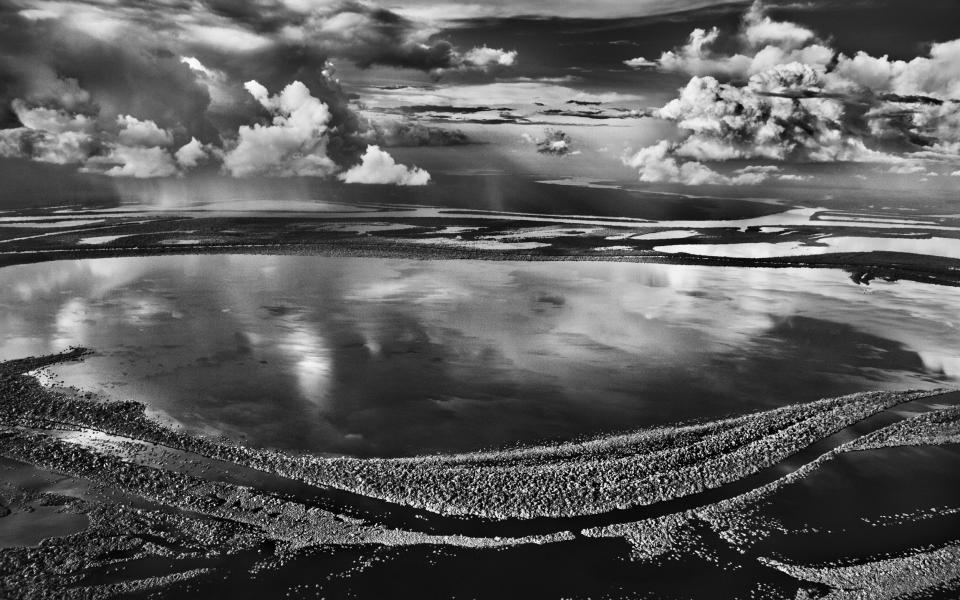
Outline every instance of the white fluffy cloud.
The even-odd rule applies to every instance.
[[[155,122],[148,120],[141,120],[129,115],[119,115],[116,120],[120,128],[118,138],[120,144],[127,146],[159,147],[168,146],[173,143],[173,136],[170,132],[159,127]]]
[[[14,113],[25,128],[57,134],[67,132],[75,132],[92,133],[96,125],[95,119],[87,115],[70,112],[62,108],[53,108],[41,106],[32,106],[23,100],[15,99],[11,105]]]
[[[960,113],[956,97],[960,95],[960,40],[932,45],[929,55],[902,62],[873,57],[861,52],[850,58],[833,50],[811,30],[791,22],[776,21],[767,16],[759,2],[755,2],[745,15],[735,41],[738,50],[730,54],[717,51],[720,30],[695,29],[684,46],[662,54],[655,62],[638,57],[626,64],[689,74],[693,76],[675,99],[653,113],[655,117],[674,122],[682,136],[674,144],[663,142],[641,150],[624,162],[638,169],[642,180],[684,183],[755,183],[762,179],[756,171],[723,176],[699,162],[757,158],[778,161],[796,160],[809,161],[903,162],[902,150],[940,157],[960,154]]]
[[[518,52],[477,43],[458,49],[433,24],[414,21],[367,1],[256,0],[253,4],[216,0],[196,2],[115,2],[104,0],[17,0],[0,11],[0,125],[0,156],[76,165],[88,171],[122,174],[168,173],[172,163],[180,172],[226,158],[224,173],[242,176],[332,175],[355,163],[368,143],[379,141],[328,68],[328,59],[352,62],[358,68],[379,67],[413,69],[426,73],[448,72],[470,82],[488,81],[516,64]],[[464,136],[445,137],[420,128],[417,140],[460,143]],[[253,88],[242,83],[253,80],[269,84],[270,93]],[[281,92],[284,85],[294,80],[294,88]],[[250,100],[253,91],[260,106]]]
[[[35,106],[21,99],[15,99],[11,105],[14,113],[21,122],[22,127],[0,130],[0,157],[15,158],[23,158],[57,164],[70,164],[83,162],[93,151],[96,146],[95,130],[96,120],[88,115],[74,113],[61,107]]]
[[[635,67],[656,67],[662,70],[698,76],[710,75],[722,80],[746,81],[749,77],[763,73],[775,67],[795,63],[803,64],[822,75],[824,90],[831,93],[870,91],[876,93],[888,92],[903,95],[926,95],[943,100],[960,98],[960,39],[931,45],[928,55],[908,60],[890,60],[887,56],[875,57],[860,51],[851,57],[837,51],[809,29],[794,23],[774,20],[765,14],[763,5],[757,0],[744,15],[738,34],[731,39],[738,51],[727,53],[714,50],[722,34],[716,27],[708,31],[699,28],[692,31],[686,44],[673,50],[664,52],[658,60],[648,60],[641,57],[625,61],[627,65]]]
[[[154,178],[178,176],[209,161],[221,159],[223,171],[235,176],[331,176],[341,170],[327,154],[331,116],[330,108],[314,96],[302,82],[295,80],[274,96],[259,82],[251,80],[245,84],[246,91],[270,116],[270,122],[239,126],[235,140],[228,142],[227,151],[192,137],[177,147],[174,133],[161,127],[154,121],[124,114],[104,123],[95,116],[69,110],[61,106],[38,106],[21,99],[13,100],[12,107],[23,126],[0,131],[0,157],[24,158],[60,164],[77,164],[82,171],[115,177]],[[392,157],[377,146],[369,146],[360,163],[340,177],[348,183],[378,183],[402,185],[425,185],[431,178],[426,171],[397,164]]]
[[[787,49],[801,48],[816,40],[817,36],[811,30],[791,22],[781,22],[775,21],[765,14],[759,1],[755,1],[744,17],[744,24],[742,34],[744,38],[751,47],[760,48],[772,45]]]
[[[91,156],[85,163],[84,170],[90,172],[99,172],[112,177],[153,178],[177,176],[182,173],[168,147],[173,144],[174,138],[172,133],[158,126],[153,120],[142,120],[130,115],[119,115],[115,122],[119,129],[114,139],[101,140],[107,153]]]
[[[748,166],[736,171],[730,176],[719,173],[700,162],[677,158],[669,141],[663,140],[656,144],[649,146],[623,158],[624,164],[638,170],[641,181],[652,183],[677,183],[687,185],[755,185],[764,181],[773,173],[780,169],[775,166]]]
[[[476,47],[464,53],[463,59],[466,64],[471,66],[484,67],[494,65],[505,67],[514,66],[518,55],[517,51],[506,51],[502,49],[496,49],[483,46],[481,47]]]
[[[177,176],[181,171],[167,147],[173,143],[173,135],[150,120],[142,120],[130,115],[119,115],[112,127],[104,126],[95,116],[69,111],[61,102],[59,106],[35,106],[22,99],[15,99],[11,105],[23,127],[0,130],[0,156],[22,158],[58,164],[78,164],[83,171],[105,174],[109,176],[143,178]],[[74,83],[69,87],[66,104],[78,107],[90,97]],[[196,165],[180,163],[184,168]]]
[[[752,77],[745,87],[721,83],[711,76],[693,77],[681,91],[680,96],[657,111],[654,116],[675,122],[686,135],[672,150],[680,156],[699,160],[716,161],[759,157],[774,160],[794,158],[817,161],[889,161],[887,155],[867,149],[861,140],[846,134],[843,122],[845,107],[840,100],[822,97],[795,97],[793,93],[819,88],[821,77],[817,70],[800,62],[778,66]]]
[[[651,68],[659,66],[659,61],[649,60],[643,57],[638,57],[636,58],[630,59],[623,61],[625,65],[634,68]]]
[[[711,76],[693,77],[676,98],[654,113],[656,117],[674,122],[683,135],[675,144],[664,141],[639,151],[624,162],[638,170],[642,181],[679,183],[694,185],[707,183],[756,184],[766,179],[767,173],[745,172],[732,177],[721,176],[698,161],[720,161],[757,158],[776,161],[799,160],[819,162],[840,161],[862,161],[889,162],[897,159],[887,154],[869,149],[862,140],[847,133],[843,122],[845,107],[839,100],[821,97],[793,97],[792,92],[816,87],[820,76],[813,68],[793,62],[754,76],[743,86],[721,83]]]
[[[776,66],[797,62],[804,63],[824,72],[836,53],[817,38],[812,31],[794,23],[775,21],[765,15],[761,3],[755,2],[744,16],[738,37],[741,46],[740,51],[730,55],[714,52],[714,46],[720,37],[720,31],[715,27],[708,31],[700,28],[693,29],[686,44],[673,50],[664,52],[658,60],[648,60],[642,57],[625,61],[626,65],[636,68],[647,67],[656,67],[664,71],[685,73],[698,76],[708,75],[742,80]]]
[[[710,183],[721,176],[701,163],[693,161],[680,161],[672,155],[670,143],[664,140],[656,144],[642,149],[630,156],[624,158],[624,163],[629,166],[638,170],[641,181],[652,183],[680,183],[688,185],[694,185]]]
[[[331,116],[328,106],[313,96],[303,83],[295,81],[286,86],[279,95],[271,96],[266,88],[255,80],[244,84],[248,92],[273,116],[271,125],[240,126],[236,145],[224,155],[224,170],[235,176],[265,175],[270,176],[328,176],[338,169],[326,153],[328,128]]]
[[[178,165],[183,168],[190,169],[194,168],[209,158],[210,154],[209,150],[195,138],[191,138],[189,142],[185,144],[175,152],[174,157]]]
[[[22,158],[56,164],[73,164],[81,162],[89,156],[95,140],[86,133],[69,131],[61,133],[54,133],[25,127],[0,130],[0,157],[9,158]]]
[[[546,129],[544,133],[544,137],[540,139],[536,139],[528,133],[524,133],[522,136],[524,140],[536,146],[538,152],[542,154],[551,154],[557,156],[564,156],[572,154],[578,154],[581,152],[573,150],[573,141],[567,133],[558,129]]]
[[[831,76],[831,82],[836,88],[847,89],[851,84],[878,92],[890,92],[903,95],[922,94],[943,100],[960,98],[960,39],[931,45],[928,56],[913,57],[910,61],[890,60],[887,56],[873,57],[861,51],[850,57],[840,54],[836,66]]]
[[[112,149],[103,162],[119,163],[107,169],[103,174],[116,177],[152,178],[174,176],[180,173],[169,151],[157,146],[145,147],[118,145]]]
[[[426,185],[430,180],[430,174],[424,170],[416,167],[409,167],[396,163],[392,156],[375,145],[369,145],[362,157],[362,162],[339,176],[341,180],[349,184],[389,184],[405,186],[419,186]]]
[[[854,95],[879,94],[882,101],[873,106],[868,113],[871,133],[879,138],[894,139],[925,140],[925,151],[941,155],[960,156],[960,39],[932,45],[928,55],[914,58],[909,61],[890,60],[885,56],[877,58],[861,52],[852,57],[839,55],[835,69],[826,75],[827,87],[830,92]]]

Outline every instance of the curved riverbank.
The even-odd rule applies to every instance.
[[[138,442],[157,444],[280,477],[259,482],[265,489],[289,495],[308,506],[319,506],[393,528],[440,535],[459,534],[480,537],[519,537],[549,535],[632,522],[687,511],[747,493],[795,473],[844,444],[903,420],[905,415],[960,400],[960,392],[867,393],[826,400],[706,424],[657,429],[587,441],[498,452],[405,459],[358,459],[299,456],[232,445],[179,433],[148,419],[139,403],[101,403],[81,397],[57,397],[24,374],[53,361],[82,359],[82,349],[64,355],[3,363],[0,390],[12,394],[0,416],[7,426],[40,432],[47,427],[86,428]],[[151,448],[126,447],[131,456]]]

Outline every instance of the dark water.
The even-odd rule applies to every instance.
[[[85,515],[73,513],[65,510],[58,506],[45,506],[36,504],[26,506],[26,510],[18,509],[4,517],[0,518],[0,548],[9,547],[34,546],[46,539],[72,534],[81,531],[87,527],[89,521]]]
[[[78,344],[98,352],[83,363],[56,367],[58,379],[114,397],[144,400],[155,412],[197,431],[221,433],[255,444],[289,449],[369,455],[404,455],[440,451],[459,451],[637,428],[641,426],[742,413],[861,390],[943,386],[960,378],[960,339],[954,307],[960,304],[960,289],[902,283],[859,288],[838,271],[701,268],[693,266],[584,263],[510,263],[226,255],[65,261],[0,269],[0,359],[50,352]]]
[[[687,599],[746,598],[759,589],[772,594],[752,597],[793,598],[799,588],[812,588],[777,571],[741,557],[735,551],[717,546],[718,562],[694,555],[676,556],[657,562],[640,563],[629,560],[629,546],[621,539],[580,539],[547,545],[529,545],[494,551],[490,550],[418,546],[402,548],[373,548],[328,547],[297,552],[280,568],[251,574],[246,570],[258,557],[249,555],[247,565],[234,562],[216,571],[214,575],[165,588],[162,593],[144,594],[135,597],[173,598],[186,597],[225,598],[283,597],[308,598],[478,598],[491,599],[514,598],[628,598]]]
[[[83,530],[88,524],[88,516],[65,509],[61,502],[35,501],[9,507],[10,497],[4,498],[7,494],[18,495],[22,492],[33,494],[51,493],[61,496],[83,496],[81,486],[69,478],[57,475],[26,464],[0,457],[0,481],[3,485],[0,495],[0,548],[37,545],[44,539],[68,535]]]
[[[724,190],[723,197],[689,195],[689,189],[678,189],[672,194],[660,194],[648,191],[546,184],[531,179],[565,177],[570,173],[552,176],[541,174],[519,175],[502,171],[465,175],[432,171],[434,185],[422,187],[384,186],[348,186],[311,182],[309,189],[296,189],[292,199],[314,198],[351,205],[380,204],[441,207],[449,209],[481,210],[563,215],[590,215],[598,217],[627,217],[657,220],[746,218],[777,213],[793,205],[788,199],[779,204],[763,200],[730,197],[737,190]],[[270,203],[263,200],[288,197],[275,181],[261,183],[226,181],[227,189],[210,189],[199,195],[188,186],[178,187],[165,196],[172,205],[183,203],[184,199],[208,202],[213,198],[227,200],[235,198],[255,200],[256,204],[267,207]],[[463,157],[458,155],[449,167],[460,170],[463,166]],[[477,159],[484,160],[482,153]]]
[[[883,558],[911,553],[911,549],[926,545],[940,546],[960,539],[960,446],[944,446],[898,447],[843,454],[822,466],[807,478],[783,488],[770,498],[762,513],[782,524],[784,529],[759,543],[751,551],[757,554],[779,555],[798,563],[815,564],[844,559]]]

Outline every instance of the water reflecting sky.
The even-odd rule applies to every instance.
[[[713,268],[692,266],[572,262],[516,263],[223,255],[100,259],[19,266],[0,269],[0,358],[7,359],[83,345],[98,351],[82,363],[59,366],[54,371],[68,383],[116,397],[142,400],[158,413],[191,428],[281,448],[366,455],[393,455],[465,450],[635,428],[639,426],[733,414],[865,389],[949,386],[960,380],[960,289],[904,283],[856,287],[842,271]]]

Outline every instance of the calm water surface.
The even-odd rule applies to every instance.
[[[97,259],[20,266],[0,269],[0,358],[6,359],[82,345],[98,352],[81,363],[57,366],[54,374],[68,383],[112,397],[145,401],[153,412],[195,431],[226,435],[255,444],[297,450],[383,456],[467,450],[629,429],[647,425],[736,414],[860,390],[956,385],[960,378],[960,289],[903,282],[859,288],[840,270],[710,268],[693,266],[566,262],[510,263],[273,256],[222,255]]]

